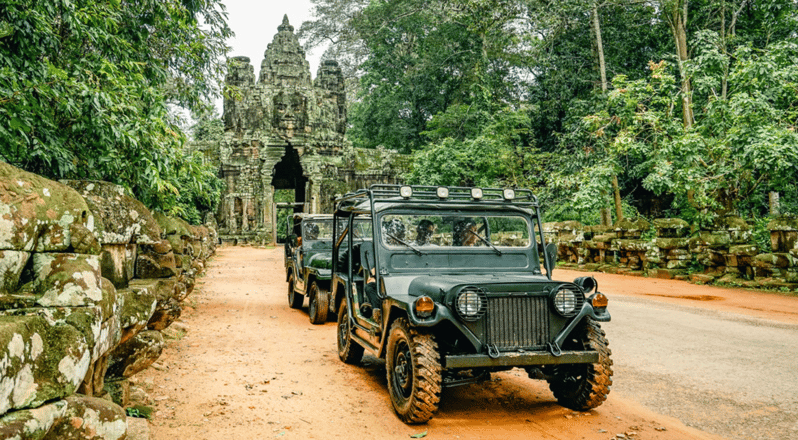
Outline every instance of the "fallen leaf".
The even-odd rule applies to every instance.
[[[416,434],[410,435],[410,438],[422,438],[426,437],[428,432],[426,431],[424,431],[424,432]]]

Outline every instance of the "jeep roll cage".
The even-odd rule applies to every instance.
[[[418,185],[374,184],[367,188],[348,193],[336,200],[335,218],[357,215],[371,215],[373,235],[379,227],[376,214],[385,210],[422,205],[429,209],[497,210],[512,211],[534,218],[541,239],[536,241],[534,227],[532,233],[532,241],[540,251],[546,248],[538,199],[529,189],[512,189]],[[546,277],[551,280],[554,262],[544,250],[543,263],[546,270]],[[337,230],[338,222],[334,220],[333,229],[334,237],[339,237],[334,246],[344,245]],[[379,261],[375,261],[375,266],[380,268]],[[375,259],[380,258],[375,252]],[[378,282],[381,274],[377,274]],[[334,257],[334,272],[336,262]]]

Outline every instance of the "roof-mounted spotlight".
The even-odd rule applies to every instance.
[[[411,186],[401,186],[399,192],[401,197],[407,199],[413,196],[413,190]]]
[[[449,194],[449,189],[445,187],[438,187],[436,192],[437,196],[438,197],[442,199],[448,198]]]
[[[476,200],[479,200],[483,198],[483,190],[480,188],[472,188],[471,191],[471,197]]]
[[[503,196],[505,200],[511,200],[515,199],[515,191],[512,189],[508,188],[503,190]]]

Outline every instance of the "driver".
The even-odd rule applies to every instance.
[[[477,227],[476,222],[472,219],[464,219],[455,224],[453,236],[453,246],[474,246],[477,242],[478,237],[477,234]]]
[[[305,236],[307,240],[317,240],[319,235],[319,227],[318,225],[314,223],[310,223],[307,227],[305,232]]]
[[[426,245],[430,244],[430,241],[434,233],[436,228],[434,223],[427,219],[422,219],[418,224],[416,228],[417,233],[416,236],[416,244],[420,246]]]
[[[394,218],[389,221],[383,222],[382,227],[385,238],[387,243],[393,245],[400,244],[400,240],[404,240],[405,234],[405,226],[402,221],[398,218]]]

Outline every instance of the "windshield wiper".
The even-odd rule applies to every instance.
[[[497,254],[501,256],[503,252],[499,249],[493,244],[491,242],[474,231],[468,230],[469,233],[475,236],[479,239],[484,243],[492,248]]]
[[[404,245],[414,251],[417,255],[421,256],[427,254],[411,244],[406,242],[390,233],[386,233],[387,236],[392,239]]]

